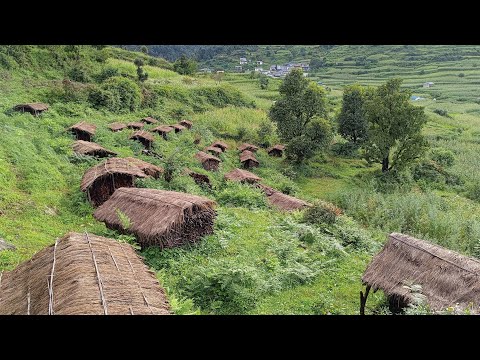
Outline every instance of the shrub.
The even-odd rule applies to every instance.
[[[440,167],[436,162],[430,160],[426,160],[419,163],[414,167],[412,171],[413,179],[417,181],[420,180],[424,180],[428,182],[435,183],[445,183],[445,178],[442,173],[442,169]]]
[[[86,83],[91,81],[90,77],[87,72],[87,71],[84,67],[78,66],[74,66],[76,67],[71,68],[69,72],[68,71],[68,76],[71,80],[79,82]]]
[[[94,107],[105,107],[112,112],[135,111],[138,109],[141,103],[141,94],[140,89],[136,83],[129,79],[121,77],[111,77],[105,81],[101,89],[93,91],[90,95],[91,102]]]
[[[275,130],[272,122],[268,121],[264,121],[260,123],[257,133],[257,136],[259,145],[260,145],[264,147],[268,147],[272,145],[272,141],[271,140],[273,136]]]
[[[467,188],[467,192],[466,196],[470,199],[475,201],[480,202],[480,183],[477,182],[472,184]]]
[[[441,116],[446,117],[450,117],[447,111],[442,109],[434,109],[433,112]]]
[[[322,201],[317,201],[314,205],[306,210],[304,214],[304,221],[313,224],[333,224],[342,213],[341,209],[330,203]]]
[[[119,76],[119,72],[117,68],[111,67],[104,67],[101,72],[94,76],[98,82],[103,82],[108,79],[112,77],[116,77]]]
[[[387,193],[391,193],[397,190],[403,189],[406,190],[410,189],[413,183],[412,174],[408,171],[399,171],[394,169],[387,172],[375,172],[373,179],[373,183],[375,190],[380,192]]]
[[[335,155],[343,157],[350,157],[348,158],[358,157],[358,153],[359,145],[353,142],[347,142],[343,143],[336,143],[331,146],[331,150]]]
[[[253,208],[266,208],[266,202],[265,197],[262,191],[253,187],[236,183],[229,182],[227,187],[217,193],[217,199],[220,204],[224,205],[240,207]]]
[[[449,167],[453,165],[455,158],[454,153],[450,150],[442,148],[432,148],[430,152],[430,158],[438,164],[445,167]]]
[[[459,72],[458,77],[462,78],[466,75],[464,73],[460,73]]]

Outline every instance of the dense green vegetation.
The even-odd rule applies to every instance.
[[[479,106],[472,91],[478,60],[475,47],[461,47],[449,53],[444,46],[430,52],[428,47],[349,47],[306,47],[304,56],[300,47],[259,46],[249,49],[272,59],[287,59],[297,49],[294,59],[325,53],[318,72],[331,89],[324,92],[325,118],[336,128],[342,102],[342,85],[357,82],[368,85],[384,83],[387,78],[401,76],[407,88],[426,81],[435,81],[434,87],[415,92],[426,100],[410,103],[424,106],[428,119],[421,133],[429,144],[425,154],[401,171],[381,175],[381,164],[367,164],[358,148],[350,148],[338,133],[329,145],[301,164],[267,156],[265,148],[279,141],[279,127],[268,116],[271,105],[280,99],[280,81],[272,78],[264,90],[258,78],[245,74],[226,74],[222,79],[204,75],[181,75],[165,60],[119,48],[84,46],[0,46],[0,237],[16,245],[17,251],[0,251],[0,270],[10,270],[68,231],[86,231],[132,242],[131,238],[107,229],[92,217],[93,210],[78,187],[84,171],[100,161],[74,155],[71,149],[73,138],[65,129],[83,118],[97,125],[96,142],[122,156],[134,156],[171,170],[172,181],[148,179],[139,180],[137,186],[183,191],[206,196],[218,202],[215,232],[196,245],[162,251],[151,247],[140,252],[156,271],[177,314],[357,314],[359,305],[360,277],[373,254],[379,250],[389,232],[400,231],[429,240],[468,255],[480,256],[480,129]],[[192,155],[216,139],[224,139],[233,149],[241,140],[263,145],[257,156],[262,166],[254,171],[267,185],[315,204],[311,210],[286,214],[271,208],[260,191],[247,185],[225,182],[222,175],[239,165],[237,151],[231,150],[220,156],[223,160],[219,173],[205,172]],[[173,123],[184,117],[192,119],[194,127],[165,141],[156,135],[154,149],[162,158],[145,156],[139,143],[128,140],[129,130],[113,134],[106,126],[113,121],[133,121],[150,115],[166,123]],[[42,100],[50,105],[50,110],[38,117],[11,111],[14,104]],[[369,296],[366,313],[387,313],[384,297],[380,291]],[[182,172],[184,167],[210,175],[213,189],[201,187]],[[140,66],[149,76],[142,82],[137,71]],[[237,56],[242,47],[237,47],[225,56]],[[368,73],[340,77],[360,69]],[[406,67],[411,60],[419,68]],[[410,59],[398,60],[408,52]],[[334,63],[343,56],[341,65]]]

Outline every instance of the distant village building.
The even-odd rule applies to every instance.
[[[259,65],[263,65],[263,61],[259,60],[255,62],[257,63],[255,64]]]
[[[262,67],[255,67],[254,70],[256,72],[263,72],[264,71]]]
[[[237,65],[236,67],[235,65],[235,72],[241,73],[242,71],[243,73],[243,67],[241,65]]]
[[[217,70],[216,72],[217,74],[220,73],[224,73],[224,70]]]
[[[201,72],[204,73],[212,73],[212,69],[208,68],[202,68],[198,70]]]
[[[423,87],[425,88],[429,88],[433,86],[435,84],[432,82],[425,82],[424,84],[423,82]]]
[[[242,57],[241,57],[239,62],[241,66],[242,65],[247,64],[247,62],[248,62],[246,58]]]

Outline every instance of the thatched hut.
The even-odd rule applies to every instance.
[[[36,116],[40,115],[42,112],[48,110],[49,106],[47,104],[41,103],[28,103],[24,104],[20,104],[15,106],[14,109],[15,111],[28,112],[33,115]]]
[[[243,183],[249,183],[251,184],[256,183],[262,180],[261,178],[254,174],[246,170],[236,168],[236,169],[233,170],[227,173],[224,177],[226,180],[235,181]]]
[[[264,192],[267,197],[267,202],[273,207],[279,210],[284,211],[289,211],[300,210],[306,207],[311,206],[307,202],[289,195],[284,194],[279,191],[267,186],[259,184],[259,186]]]
[[[203,236],[213,233],[214,219],[216,215],[214,210],[215,202],[207,198],[178,192],[141,188],[121,188],[116,190],[112,197],[94,212],[94,216],[97,220],[105,222],[107,227],[135,235],[142,247],[156,245],[162,248],[169,248],[199,241]],[[123,228],[122,221],[117,214],[120,210],[131,222],[127,230]]]
[[[85,155],[97,157],[103,158],[102,157],[114,156],[117,155],[116,153],[106,149],[99,145],[95,143],[81,140],[78,140],[73,143],[72,147],[74,152],[78,155]]]
[[[118,187],[134,187],[134,178],[143,178],[161,173],[161,169],[156,166],[135,158],[111,158],[87,170],[84,175],[80,187],[82,191],[87,192],[88,199],[94,206],[98,206],[105,202],[114,192]]]
[[[49,247],[45,248],[20,265],[14,270],[0,274],[0,315],[167,315],[171,313],[164,289],[160,285],[154,273],[148,269],[131,245],[107,238],[85,233],[69,233]]]
[[[215,147],[217,147],[221,149],[223,153],[225,151],[229,148],[228,146],[225,142],[217,141],[216,141],[210,146]]]
[[[191,129],[193,125],[193,122],[188,120],[183,120],[178,123],[188,129]]]
[[[240,155],[240,161],[245,169],[248,169],[259,166],[259,162],[258,161],[252,152],[248,150],[244,150]]]
[[[140,130],[146,125],[142,122],[130,122],[128,123],[127,124],[127,128],[136,130]]]
[[[239,151],[242,152],[246,150],[248,150],[252,152],[256,152],[259,148],[257,146],[250,144],[246,143],[242,143],[238,148]]]
[[[152,132],[156,132],[160,135],[166,140],[167,140],[167,134],[174,130],[172,127],[164,125],[161,125],[151,129]]]
[[[430,308],[435,311],[442,310],[453,305],[461,310],[472,304],[475,312],[479,312],[480,300],[480,282],[478,281],[480,273],[480,260],[465,256],[432,243],[399,233],[391,233],[383,248],[372,260],[362,276],[362,282],[367,285],[365,295],[361,294],[361,313],[364,313],[365,304],[370,288],[375,291],[381,289],[389,299],[391,309],[395,311],[406,306],[414,301],[416,294],[411,291],[411,285],[420,285],[422,294]]]
[[[142,118],[141,121],[147,124],[154,124],[158,123],[158,120],[157,120],[152,117],[144,117],[146,118]]]
[[[217,147],[210,146],[205,148],[205,152],[207,152],[213,155],[218,155],[222,154],[222,150],[221,149]]]
[[[171,127],[175,130],[175,133],[181,132],[182,131],[186,129],[188,129],[184,126],[179,124],[175,124],[173,125],[168,125]]]
[[[285,149],[285,146],[280,144],[277,144],[267,149],[267,152],[270,156],[281,157],[283,156],[283,153]]]
[[[142,143],[146,149],[150,149],[155,139],[152,134],[148,132],[143,130],[140,130],[135,132],[128,138],[138,141]]]
[[[14,250],[17,248],[14,245],[7,242],[4,239],[0,238],[0,251],[7,250]]]
[[[221,161],[220,159],[212,155],[206,153],[202,151],[199,151],[195,156],[202,164],[202,165],[206,170],[213,171],[217,171],[219,165]]]
[[[211,183],[209,177],[206,175],[195,172],[189,169],[185,169],[184,172],[185,175],[188,175],[193,178],[196,184],[202,186],[206,186],[209,188],[211,188]]]
[[[95,135],[96,129],[96,125],[87,123],[83,121],[76,124],[75,124],[68,128],[75,136],[77,140],[91,141],[91,138]]]
[[[114,123],[109,124],[109,126],[108,126],[111,131],[116,132],[120,131],[126,128],[127,128],[127,124],[122,123],[118,122],[114,122]]]

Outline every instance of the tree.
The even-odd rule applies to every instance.
[[[134,59],[134,63],[137,67],[137,73],[138,79],[140,82],[144,82],[148,77],[148,73],[144,72],[143,68],[144,64],[144,63],[143,59],[139,58]]]
[[[269,80],[267,76],[263,75],[261,75],[259,79],[259,84],[261,89],[266,90],[264,89],[268,89]]]
[[[427,120],[423,107],[414,106],[409,101],[412,91],[400,89],[402,79],[392,79],[377,88],[366,92],[365,111],[368,124],[368,133],[369,137],[365,145],[365,158],[370,162],[378,162],[382,164],[382,171],[386,172],[395,169],[400,169],[408,165],[414,160],[420,157],[426,148],[426,142],[421,133],[422,128]]]
[[[148,54],[148,47],[144,45],[142,45],[140,49],[142,53],[147,54]]]
[[[341,111],[338,117],[338,126],[340,135],[351,142],[356,144],[366,140],[367,134],[367,126],[368,126],[365,115],[364,102],[364,91],[362,87],[358,85],[352,85],[344,89],[342,106]]]
[[[295,161],[300,162],[313,156],[317,151],[329,145],[333,135],[332,127],[329,121],[325,119],[327,113],[325,92],[321,87],[305,78],[301,69],[293,69],[286,77],[280,86],[279,90],[281,97],[271,108],[269,114],[270,118],[276,123],[280,137],[287,145],[286,152],[287,157]]]
[[[193,75],[197,70],[197,64],[195,60],[190,58],[188,58],[184,55],[181,56],[181,57],[174,62],[174,71],[175,71],[180,74],[185,75]]]

